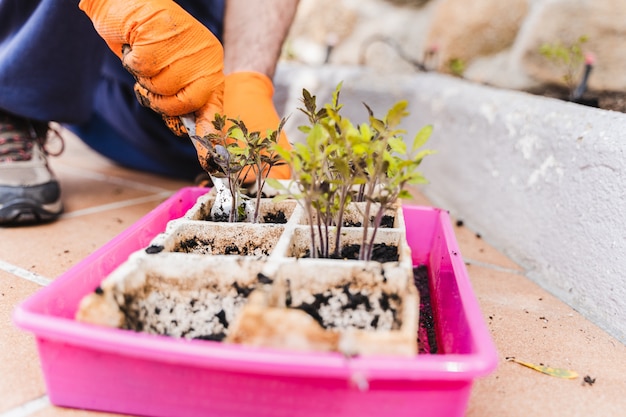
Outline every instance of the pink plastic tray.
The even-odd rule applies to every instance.
[[[465,412],[473,380],[494,370],[497,362],[496,351],[480,312],[446,212],[438,209],[404,206],[409,243],[413,253],[414,265],[427,264],[430,271],[430,288],[440,354],[424,354],[413,358],[367,357],[347,359],[338,354],[297,353],[228,345],[215,342],[183,340],[86,325],[72,320],[80,299],[95,288],[104,277],[136,250],[146,246],[155,235],[163,230],[170,219],[182,216],[207,189],[185,187],[132,226],[24,302],[15,310],[14,321],[18,326],[35,334],[49,397],[52,403],[61,406],[152,416],[359,416],[462,416]]]

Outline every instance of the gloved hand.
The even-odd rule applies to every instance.
[[[120,57],[124,66],[136,79],[135,91],[139,101],[162,115],[171,129],[180,134],[186,132],[178,120],[178,116],[191,113],[195,114],[197,135],[203,136],[213,130],[212,121],[216,112],[222,114],[224,84],[223,67],[223,49],[218,39],[205,27],[172,0],[81,0],[79,6],[91,19],[97,31],[114,53]],[[198,149],[201,163],[207,150]]]
[[[274,130],[278,127],[280,120],[272,100],[274,91],[273,83],[266,75],[256,72],[235,72],[225,77],[224,101],[224,112],[229,118],[242,120],[245,124],[249,131],[259,131],[264,135],[268,129]],[[272,168],[268,177],[279,179],[290,179],[290,168],[286,165],[280,165]],[[292,149],[284,130],[279,137],[279,145],[286,148]],[[250,182],[253,178],[250,173],[245,180]]]

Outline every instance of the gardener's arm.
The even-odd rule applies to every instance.
[[[269,0],[263,1],[227,0],[224,24],[224,71],[226,75],[224,97],[224,113],[229,117],[242,119],[250,131],[260,131],[264,133],[269,129],[275,130],[280,122],[272,100],[274,89],[272,80],[284,41],[293,21],[299,0]],[[269,176],[277,178],[289,178],[289,170],[287,166],[280,166],[273,169]],[[285,147],[290,146],[284,132],[280,138],[280,144]]]
[[[283,43],[290,28],[298,5],[298,0],[272,0],[260,1],[238,0],[227,0],[224,23],[224,71],[227,75],[234,72],[251,71],[261,73],[272,79]]]

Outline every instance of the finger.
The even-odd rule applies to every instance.
[[[132,46],[123,50],[121,58],[123,66],[137,77],[154,77],[170,67],[176,68],[175,74],[181,78],[184,78],[198,74],[206,75],[221,68],[223,64],[223,49],[220,43],[209,30],[202,26],[193,28],[191,22],[180,22],[170,33],[163,33],[161,29],[152,31],[143,26],[134,37]],[[215,39],[215,42],[209,45],[194,40],[203,38]],[[172,41],[176,37],[176,42]]]
[[[212,84],[218,84],[220,81],[211,81],[212,76],[222,78],[218,71],[208,74],[204,71],[200,71],[190,72],[184,63],[177,62],[166,67],[161,71],[150,76],[140,76],[133,74],[139,84],[147,90],[156,95],[167,96],[173,96],[184,90],[190,95],[198,94],[200,97],[206,92],[210,93],[211,90],[215,88]]]
[[[189,39],[201,39],[212,36],[209,30],[197,22],[177,5],[170,5],[181,10],[177,13],[171,10],[164,12],[160,10],[149,13],[134,24],[128,34],[127,38],[132,47],[124,51],[121,58],[123,65],[133,73],[142,76],[149,77],[154,75],[174,62],[180,59],[185,59],[185,55],[196,54],[203,42],[189,42]]]
[[[212,94],[210,87],[211,83],[195,82],[184,88],[173,95],[160,95],[148,90],[138,82],[134,88],[137,98],[142,105],[152,108],[156,112],[169,116],[178,116],[195,112],[204,105],[210,98]]]
[[[137,77],[153,77],[159,74],[169,67],[176,66],[184,76],[207,72],[204,63],[209,65],[214,61],[207,58],[207,49],[201,49],[201,45],[191,45],[186,47],[192,49],[180,50],[181,46],[165,42],[161,42],[155,38],[156,34],[150,38],[150,43],[138,44],[137,42],[131,46],[129,45],[124,45],[121,58],[123,66],[130,72]],[[209,51],[210,55],[216,55],[219,59],[221,50],[214,51]],[[173,50],[172,46],[176,46],[179,50]]]

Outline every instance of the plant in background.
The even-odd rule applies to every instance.
[[[258,131],[250,132],[243,121],[233,119],[229,119],[225,116],[216,115],[212,125],[218,133],[211,133],[208,139],[221,145],[225,151],[219,154],[215,161],[226,175],[228,191],[232,197],[232,203],[229,207],[228,221],[232,222],[249,220],[247,215],[248,199],[241,191],[248,176],[253,175],[255,179],[257,192],[253,213],[251,221],[257,223],[259,219],[259,210],[263,187],[272,168],[284,163],[274,149],[285,123],[285,119],[281,120],[276,130],[271,130],[264,136]],[[226,129],[227,122],[231,123],[230,127]]]
[[[448,61],[448,69],[451,74],[457,77],[458,77],[462,78],[466,69],[466,63],[460,58],[453,58]]]
[[[561,78],[570,92],[571,97],[576,89],[576,80],[585,61],[585,55],[583,51],[583,46],[588,40],[588,35],[582,35],[577,40],[572,43],[567,45],[560,41],[553,43],[544,43],[539,49],[539,53],[543,56],[562,72]]]
[[[416,170],[423,158],[433,152],[429,150],[417,151],[426,142],[432,130],[431,126],[424,127],[417,135],[409,153],[402,136],[405,132],[397,127],[406,115],[407,101],[402,101],[393,106],[382,120],[375,118],[370,108],[366,106],[370,116],[369,122],[355,125],[348,119],[340,115],[341,106],[339,100],[341,85],[339,84],[333,94],[331,102],[318,109],[315,96],[303,89],[303,108],[299,109],[308,116],[309,124],[299,129],[307,135],[305,143],[296,143],[291,151],[276,145],[276,151],[291,167],[295,189],[271,180],[271,185],[288,193],[277,198],[285,198],[290,195],[297,199],[306,212],[310,226],[310,257],[338,257],[341,246],[341,232],[347,207],[353,200],[366,202],[362,220],[363,230],[359,259],[370,260],[377,230],[380,226],[385,211],[393,207],[399,198],[411,197],[405,187],[409,184],[425,183],[425,178]],[[329,249],[334,234],[334,252]]]

